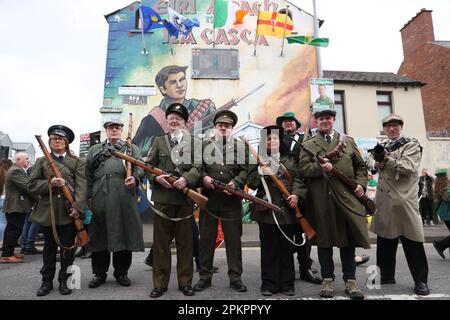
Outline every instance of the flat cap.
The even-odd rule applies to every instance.
[[[237,115],[233,112],[229,110],[221,110],[223,111],[218,111],[214,117],[214,119],[213,121],[215,126],[218,123],[225,123],[230,124],[234,127],[238,121],[238,119]]]
[[[109,126],[114,125],[118,125],[123,127],[124,125],[123,121],[119,119],[112,119],[105,121],[103,125],[103,126],[105,129]]]
[[[389,114],[389,115],[382,119],[382,124],[383,126],[387,124],[388,123],[393,122],[397,122],[401,124],[402,126],[404,122],[403,119],[403,118],[398,115],[394,114]]]
[[[73,142],[75,136],[73,131],[69,128],[63,125],[51,125],[53,126],[49,127],[48,132],[47,132],[49,136],[51,135],[55,135],[67,138],[69,143],[69,144]]]

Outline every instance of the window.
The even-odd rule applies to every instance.
[[[136,9],[135,16],[135,29],[137,30],[141,30],[142,26],[142,23],[140,17],[140,13],[139,8],[137,11]]]
[[[382,125],[382,119],[388,115],[392,113],[392,93],[390,92],[383,92],[377,91],[377,100],[378,112],[380,127],[380,134],[384,134],[383,128]]]
[[[335,109],[337,114],[336,115],[336,120],[334,126],[335,129],[340,132],[345,133],[346,133],[345,115],[344,98],[344,91],[334,91]]]

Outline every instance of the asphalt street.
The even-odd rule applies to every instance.
[[[37,297],[36,292],[40,285],[41,280],[39,271],[42,265],[42,259],[40,255],[25,256],[25,262],[18,264],[0,264],[0,300],[32,300],[36,299],[47,300],[188,300],[259,300],[263,299],[272,300],[314,300],[319,299],[320,285],[316,285],[300,280],[297,271],[296,294],[292,298],[277,293],[268,299],[260,295],[260,251],[258,247],[244,247],[243,252],[243,258],[244,266],[243,281],[249,289],[247,293],[238,293],[229,288],[225,253],[224,249],[217,249],[214,264],[220,267],[219,273],[214,274],[212,287],[191,297],[185,297],[178,289],[176,278],[176,255],[172,255],[172,272],[168,291],[161,297],[157,299],[150,298],[149,294],[152,288],[152,270],[147,266],[143,262],[148,252],[133,253],[133,261],[129,274],[132,283],[130,287],[121,287],[112,276],[111,268],[106,283],[98,288],[89,290],[88,283],[92,277],[90,259],[76,259],[74,264],[79,267],[80,281],[80,289],[75,289],[72,295],[64,296],[60,295],[57,289],[57,280],[53,281],[55,288],[47,297]],[[424,298],[413,294],[413,282],[401,246],[399,246],[397,257],[397,271],[396,276],[397,284],[377,286],[377,271],[375,265],[375,258],[376,246],[372,245],[371,250],[365,250],[363,254],[368,254],[371,258],[367,264],[357,267],[357,280],[367,300],[400,300],[429,299],[450,300],[450,258],[445,260],[438,255],[431,244],[427,242],[425,246],[429,265],[429,286],[432,294]],[[335,250],[336,293],[335,300],[349,299],[345,296],[338,250]],[[316,262],[314,267],[318,267],[316,247],[313,247],[311,256]],[[198,279],[197,272],[194,276],[193,285]],[[372,283],[371,279],[375,279],[375,285]],[[363,253],[358,249],[357,254]],[[450,257],[447,250],[445,254]]]

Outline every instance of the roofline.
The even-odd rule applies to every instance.
[[[333,79],[334,83],[339,83],[360,84],[367,84],[386,85],[403,86],[407,85],[412,86],[417,86],[422,87],[426,85],[427,84],[419,81],[401,82],[386,81],[388,82],[381,81],[377,81],[357,80],[349,80]]]
[[[120,9],[115,10],[115,11],[108,14],[105,14],[104,16],[107,21],[108,17],[128,7],[137,3],[139,1],[135,1],[131,3],[124,7]]]
[[[405,28],[416,18],[423,12],[430,12],[430,13],[434,11],[432,10],[428,10],[424,8],[423,8],[413,17],[399,30],[400,32]]]

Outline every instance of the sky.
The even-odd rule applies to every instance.
[[[108,26],[104,16],[133,2],[132,0],[27,0],[23,2],[12,0],[0,0],[0,131],[7,133],[13,142],[33,142],[38,155],[42,154],[34,140],[34,134],[45,135],[50,124],[64,124],[73,129],[76,135],[72,150],[79,151],[79,134],[99,130],[101,123],[99,110],[103,101],[103,86],[105,73]],[[326,21],[320,29],[320,36],[330,38],[330,46],[321,50],[323,70],[392,72],[396,73],[403,59],[400,29],[423,8],[433,10],[433,21],[436,40],[450,40],[450,0],[316,0],[318,17]],[[291,0],[307,12],[313,13],[312,1]]]

